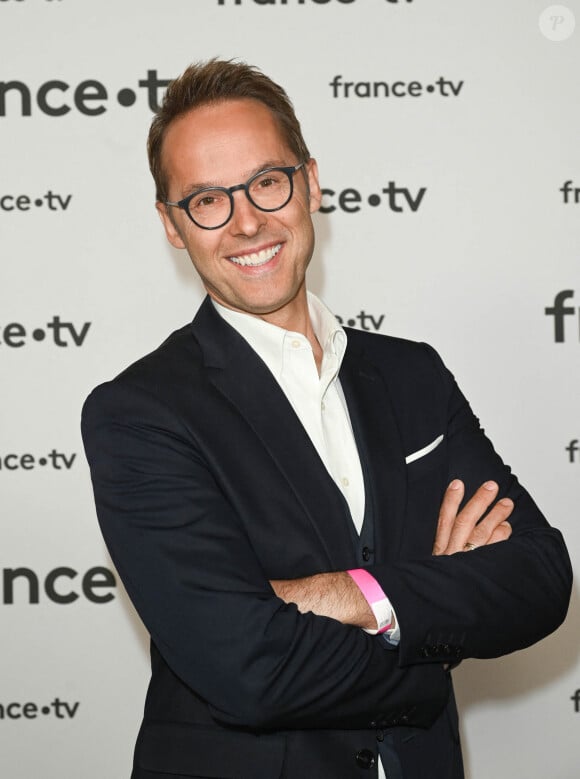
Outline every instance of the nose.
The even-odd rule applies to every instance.
[[[267,220],[267,214],[254,206],[247,197],[245,191],[243,190],[233,193],[234,205],[233,212],[229,226],[234,233],[252,236],[256,235],[265,224]]]

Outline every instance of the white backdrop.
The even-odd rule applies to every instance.
[[[127,778],[148,676],[147,639],[120,586],[112,586],[112,567],[99,535],[79,432],[80,407],[88,390],[161,342],[169,331],[191,319],[203,294],[186,257],[167,246],[155,213],[144,145],[155,99],[163,94],[159,82],[176,76],[190,61],[216,56],[239,57],[255,64],[285,86],[293,100],[326,189],[325,212],[317,215],[318,249],[309,284],[346,322],[433,343],[453,370],[500,452],[530,489],[551,521],[564,530],[577,572],[580,564],[578,518],[579,489],[580,285],[578,223],[580,212],[580,101],[580,0],[554,7],[537,0],[470,0],[171,0],[0,0],[0,433],[1,567],[0,774],[11,779]],[[578,702],[580,613],[576,591],[568,621],[554,636],[525,652],[492,662],[467,661],[455,672],[469,779],[576,779],[580,763]]]

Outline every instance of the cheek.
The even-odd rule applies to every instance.
[[[313,246],[315,237],[313,224],[309,213],[308,212],[302,216],[300,223],[297,228],[297,234],[301,245],[305,250],[310,248]]]
[[[302,195],[293,204],[293,209],[287,216],[285,221],[288,228],[292,230],[298,240],[303,243],[309,242],[313,234],[313,225],[309,205]]]
[[[203,235],[193,234],[193,231],[188,231],[188,234],[184,237],[184,241],[189,254],[194,264],[207,265],[211,263],[216,255],[220,244],[220,239],[209,232],[207,236]]]

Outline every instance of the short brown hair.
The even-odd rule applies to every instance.
[[[308,160],[310,156],[291,102],[284,89],[255,67],[242,62],[215,59],[192,64],[177,78],[169,83],[161,108],[154,118],[150,128],[147,145],[150,169],[155,182],[157,201],[165,201],[168,196],[166,178],[161,161],[163,143],[166,131],[171,122],[194,108],[210,103],[247,98],[259,101],[268,107],[278,122],[286,142],[299,161]]]

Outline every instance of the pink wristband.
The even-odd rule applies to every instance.
[[[392,615],[389,608],[390,615],[388,624],[384,620],[384,608],[388,600],[384,592],[376,580],[366,569],[359,568],[348,570],[347,572],[359,588],[373,612],[378,624],[378,630],[365,630],[371,634],[381,634],[387,631],[391,627],[392,621]]]

